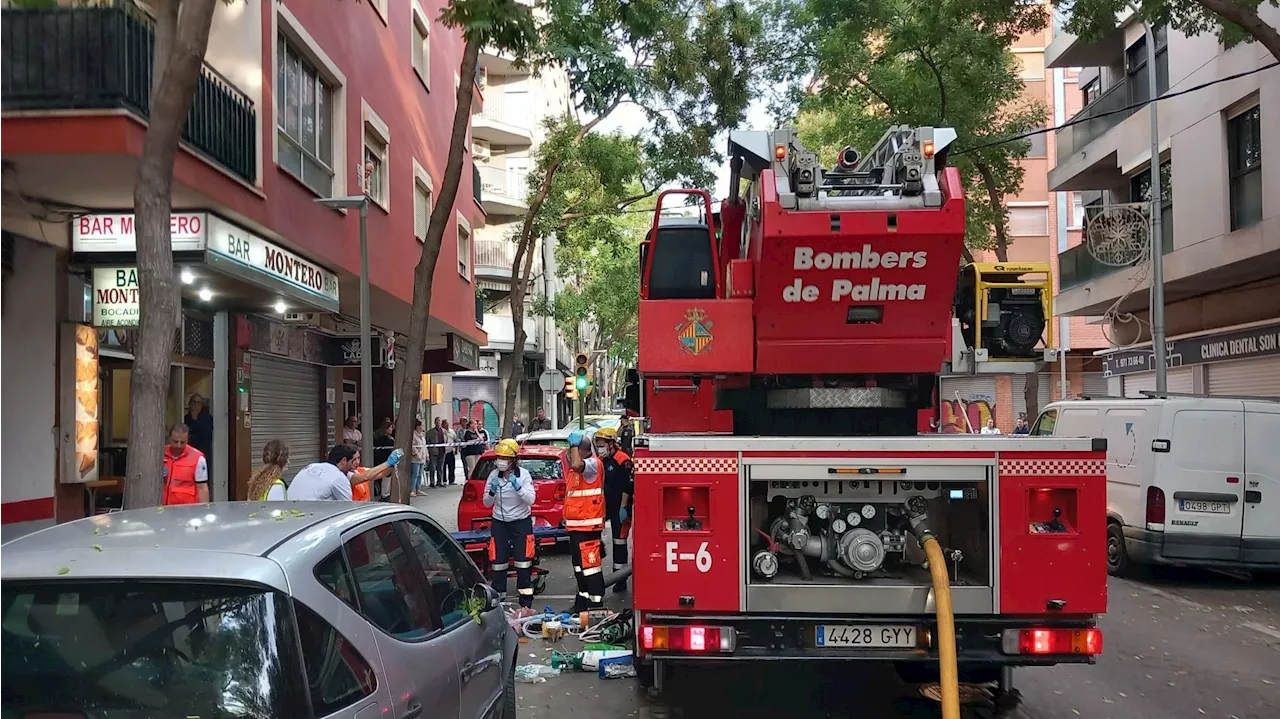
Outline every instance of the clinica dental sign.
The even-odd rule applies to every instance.
[[[824,287],[806,283],[803,278],[796,278],[782,289],[783,301],[790,303],[814,303],[824,298],[832,302],[843,301],[917,301],[925,299],[926,284],[885,282],[878,276],[873,275],[869,278],[860,277],[856,280],[836,276]],[[927,251],[900,251],[878,252],[865,243],[860,251],[836,252],[815,252],[813,248],[801,246],[794,248],[793,268],[796,272],[866,270],[913,270],[925,268],[927,261]]]

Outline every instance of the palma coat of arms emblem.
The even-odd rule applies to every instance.
[[[675,327],[676,334],[684,351],[692,355],[698,355],[708,350],[713,340],[712,330],[714,323],[706,319],[706,311],[699,308],[691,308],[685,312],[685,320]]]

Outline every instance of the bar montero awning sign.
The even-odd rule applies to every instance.
[[[1190,366],[1209,363],[1280,355],[1280,324],[1273,324],[1228,332],[1175,340],[1168,342],[1168,367]],[[1154,370],[1154,352],[1149,348],[1111,353],[1104,357],[1104,376],[1117,376]]]
[[[217,271],[307,302],[323,310],[337,312],[339,307],[338,275],[313,262],[214,214],[206,212],[173,212],[170,224],[173,252],[204,253],[206,264]],[[120,213],[84,215],[73,223],[72,247],[79,260],[92,264],[104,262],[131,262],[136,249],[135,215]]]

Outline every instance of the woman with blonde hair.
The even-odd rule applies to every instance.
[[[248,495],[249,501],[287,501],[287,491],[283,476],[289,462],[290,451],[288,446],[280,440],[270,440],[263,449],[262,465],[249,480]]]

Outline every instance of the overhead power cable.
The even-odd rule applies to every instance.
[[[951,155],[958,155],[1021,140],[1062,129],[1085,122],[1141,108],[1153,102],[1175,98],[1219,84],[1250,76],[1280,66],[1280,62],[1274,62],[1258,68],[1224,77],[1176,92],[1164,94],[1154,100],[1150,99],[1135,103],[1113,110],[1092,114],[1087,117],[1077,117],[1058,126],[1045,128],[989,142],[973,147],[955,151]]]

